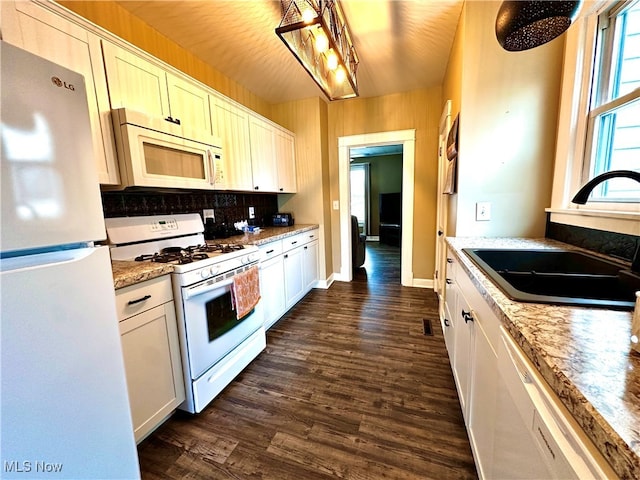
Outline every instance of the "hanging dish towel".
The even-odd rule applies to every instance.
[[[257,266],[253,266],[248,270],[234,276],[232,289],[236,311],[237,319],[240,320],[250,313],[258,303],[260,299],[259,270]]]

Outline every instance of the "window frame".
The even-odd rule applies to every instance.
[[[596,59],[598,16],[610,9],[616,2],[609,0],[601,0],[594,2],[585,2],[577,19],[565,34],[565,50],[560,102],[551,207],[546,209],[552,222],[636,235],[640,235],[640,203],[606,202],[589,202],[585,205],[577,205],[570,202],[573,196],[588,179],[590,164],[590,152],[588,132],[593,95],[593,77],[596,70]]]

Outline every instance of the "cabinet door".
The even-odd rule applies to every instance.
[[[268,192],[278,192],[275,134],[274,127],[268,123],[256,117],[250,117],[250,136],[251,158],[253,177],[253,188],[255,191]]]
[[[276,129],[274,138],[277,163],[277,170],[278,192],[287,193],[294,193],[297,191],[296,180],[296,166],[295,159],[294,138],[292,134],[278,129]]]
[[[211,125],[209,99],[208,92],[197,85],[189,82],[167,72],[167,83],[169,99],[169,104],[172,118],[179,121],[184,130],[185,135],[189,137],[188,131],[203,131],[210,135],[211,131]]]
[[[113,109],[125,107],[132,110],[143,113],[153,119],[165,119],[170,116],[166,74],[163,69],[130,52],[110,43],[103,41],[104,60],[109,87],[110,102]]]
[[[72,70],[81,73],[85,78],[87,96],[93,142],[94,156],[99,182],[105,184],[118,184],[120,180],[117,165],[105,75],[102,66],[100,46],[97,38],[83,29],[60,17],[54,13],[30,2],[2,2],[2,28],[3,40]]]
[[[285,287],[286,307],[289,308],[291,307],[304,296],[305,292],[303,268],[303,253],[304,251],[302,247],[298,247],[283,254],[284,261],[285,281]]]
[[[455,352],[453,362],[453,371],[465,423],[469,423],[469,399],[471,371],[471,360],[474,354],[473,349],[474,328],[473,313],[460,291],[456,294],[457,300],[457,310],[452,314],[455,318],[456,328],[454,329],[455,337]]]
[[[138,443],[159,425],[162,420],[174,410],[185,398],[185,394],[176,319],[173,302],[168,302],[120,322],[120,330],[130,404],[134,427],[135,438]]]
[[[284,260],[282,255],[278,255],[260,264],[260,278],[261,302],[264,314],[264,324],[267,329],[273,325],[284,313],[286,308],[285,297],[285,293]]]
[[[303,264],[303,281],[305,293],[313,288],[318,278],[318,241],[314,241],[302,247],[304,255]]]
[[[216,182],[216,186],[225,189],[247,191],[253,190],[248,114],[234,105],[219,98],[211,97],[211,117],[212,133],[222,140],[222,148],[224,177],[220,184]]]
[[[481,478],[494,478],[492,467],[493,460],[494,433],[496,421],[496,410],[498,378],[497,356],[482,326],[483,324],[477,312],[473,311],[477,322],[474,325],[474,352],[472,366],[472,377],[470,391],[468,427],[469,436],[475,456],[476,464]]]

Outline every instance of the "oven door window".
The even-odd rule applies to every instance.
[[[208,338],[210,343],[220,337],[243,321],[248,319],[253,312],[238,321],[236,311],[234,308],[231,294],[229,291],[224,294],[207,302],[205,306],[206,310]]]

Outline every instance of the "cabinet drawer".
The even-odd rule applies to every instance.
[[[282,240],[283,246],[283,253],[291,250],[302,245],[308,241],[304,233],[300,233],[286,238]]]
[[[261,246],[259,247],[260,255],[260,261],[262,262],[281,254],[283,251],[283,245],[281,239]]]
[[[282,240],[283,244],[283,253],[297,247],[308,243],[318,239],[319,235],[318,236],[319,229],[313,229],[315,230],[306,231],[286,238]]]
[[[165,275],[141,283],[120,289],[116,291],[116,303],[119,321],[140,313],[144,311],[173,300],[171,279],[169,275]]]

